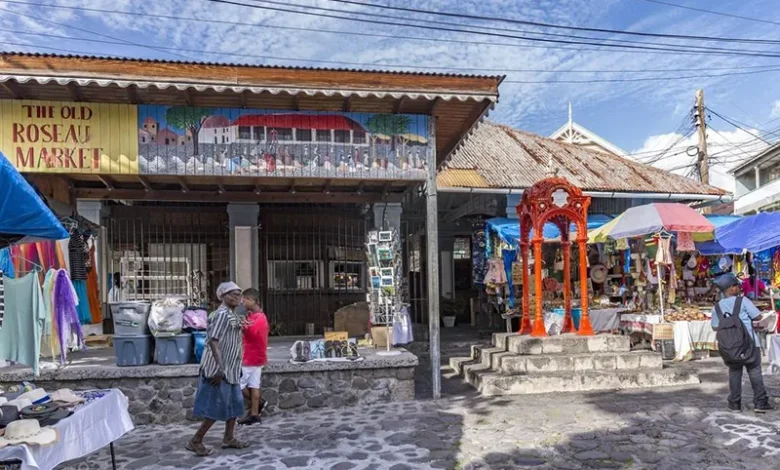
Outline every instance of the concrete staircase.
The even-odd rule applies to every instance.
[[[574,392],[685,385],[700,383],[696,371],[665,368],[660,354],[649,352],[631,352],[629,336],[603,335],[582,337],[571,334],[540,338],[503,333],[493,334],[491,347],[472,346],[471,357],[454,357],[450,359],[450,367],[485,396],[530,394],[553,392]]]

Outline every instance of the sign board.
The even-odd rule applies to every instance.
[[[344,331],[338,332],[325,332],[324,337],[325,341],[348,341],[348,332]]]
[[[19,171],[45,173],[138,173],[138,148],[136,127],[137,119],[137,107],[132,105],[14,100],[0,100],[0,150]]]

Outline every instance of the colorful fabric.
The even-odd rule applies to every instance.
[[[67,358],[67,345],[72,335],[75,334],[77,339],[77,346],[82,347],[84,343],[84,337],[77,311],[76,306],[78,299],[74,291],[77,282],[86,289],[84,281],[71,282],[67,272],[63,270],[59,270],[56,275],[53,296],[53,303],[54,321],[56,322],[58,333],[58,337],[60,344],[61,362],[64,363]]]
[[[87,295],[91,320],[90,324],[97,324],[102,322],[101,304],[99,296],[99,290],[97,274],[97,269],[90,269],[87,276]],[[92,265],[95,266],[95,251],[94,246],[90,250],[90,257]]]
[[[32,273],[17,279],[4,278],[5,311],[3,327],[0,331],[0,359],[5,359],[23,364],[31,367],[36,375],[38,374],[41,343],[41,335],[45,320],[41,287],[37,275]]]
[[[76,293],[78,301],[76,307],[77,315],[81,324],[91,324],[92,320],[89,304],[89,299],[87,291],[86,280],[73,280],[72,283]]]
[[[487,273],[487,238],[484,224],[475,225],[472,237],[472,281],[474,285],[480,285],[484,284],[484,280]]]
[[[2,270],[0,268],[0,328],[2,328],[3,318],[5,309],[4,294],[4,280],[3,282],[4,275]]]
[[[11,257],[11,252],[9,248],[0,249],[0,271],[3,271],[7,277],[11,278],[15,278],[15,269],[13,261]]]
[[[509,292],[508,297],[508,304],[509,308],[515,308],[515,292],[512,274],[512,267],[518,255],[517,250],[507,250],[502,250],[503,264],[506,279]]]
[[[692,233],[688,232],[679,232],[677,235],[677,251],[686,251],[688,252],[696,250],[694,243]]]
[[[86,246],[83,236],[79,232],[74,232],[71,236],[68,248],[70,264],[70,276],[72,281],[86,281],[87,277],[87,267],[86,257],[87,253]]]

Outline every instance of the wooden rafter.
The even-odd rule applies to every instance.
[[[144,177],[139,175],[138,178],[139,182],[144,186],[145,191],[153,191],[154,189],[149,180]]]
[[[398,98],[400,99],[395,100],[393,107],[393,113],[395,114],[399,114],[403,105],[405,101],[405,97]]]
[[[184,96],[185,104],[188,106],[193,106],[194,104],[194,98],[190,88],[189,90],[189,88],[184,91]]]
[[[14,82],[10,81],[0,83],[0,86],[10,93],[14,99],[25,99],[25,94],[19,85]]]
[[[226,192],[226,189],[224,185],[220,183],[218,185],[218,190],[219,194],[222,194]]]
[[[248,106],[248,97],[250,92],[245,90],[240,95],[240,99],[242,108],[246,109]]]
[[[131,104],[140,104],[140,99],[138,95],[137,88],[135,85],[132,85],[127,87],[127,92],[128,100],[129,100]]]
[[[326,180],[326,181],[322,191],[325,194],[330,194],[331,187],[333,180],[331,179]]]
[[[142,189],[116,189],[112,191],[100,188],[76,188],[75,193],[75,198],[98,199],[157,201],[161,200],[175,202],[252,202],[275,203],[313,203],[317,204],[328,203],[361,204],[383,202],[402,202],[402,194],[393,193],[385,197],[377,193],[366,193],[362,194],[350,193],[335,193],[323,194],[319,192],[265,192],[255,193],[248,191],[233,191],[220,194],[215,191],[194,191],[184,192],[177,190],[162,190],[146,191]]]
[[[74,101],[79,102],[84,101],[83,95],[79,86],[74,83],[68,83],[67,87]]]
[[[363,181],[361,181],[357,189],[357,194],[363,194],[364,190],[365,182]]]
[[[294,108],[296,111],[300,111],[301,110],[300,101],[300,95],[298,95],[296,94],[293,99],[294,104]]]
[[[428,112],[429,115],[433,116],[437,109],[440,104],[441,104],[442,100],[440,97],[436,97],[432,102],[430,105]]]
[[[190,188],[182,178],[178,178],[177,181],[179,184],[181,188],[181,191],[182,193],[186,193],[190,191]]]
[[[352,97],[351,95],[344,98],[343,107],[343,112],[351,112],[352,106]]]
[[[104,185],[109,191],[114,191],[115,187],[113,180],[109,177],[104,175],[97,175],[98,178]]]

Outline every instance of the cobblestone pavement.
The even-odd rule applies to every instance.
[[[760,416],[747,409],[741,415],[724,412],[726,371],[715,368],[708,383],[692,388],[493,398],[484,398],[474,394],[447,398],[437,402],[421,401],[368,406],[341,410],[330,410],[269,418],[263,424],[240,429],[239,437],[253,443],[247,450],[216,450],[212,456],[200,460],[183,449],[196,426],[142,426],[116,443],[118,469],[247,469],[270,470],[294,468],[347,470],[352,469],[508,469],[527,468],[550,469],[706,469],[710,470],[774,468],[780,457],[780,412]],[[61,468],[84,470],[111,468],[107,449]],[[771,396],[780,398],[780,377],[766,377]],[[216,426],[205,444],[218,447],[222,426]]]

